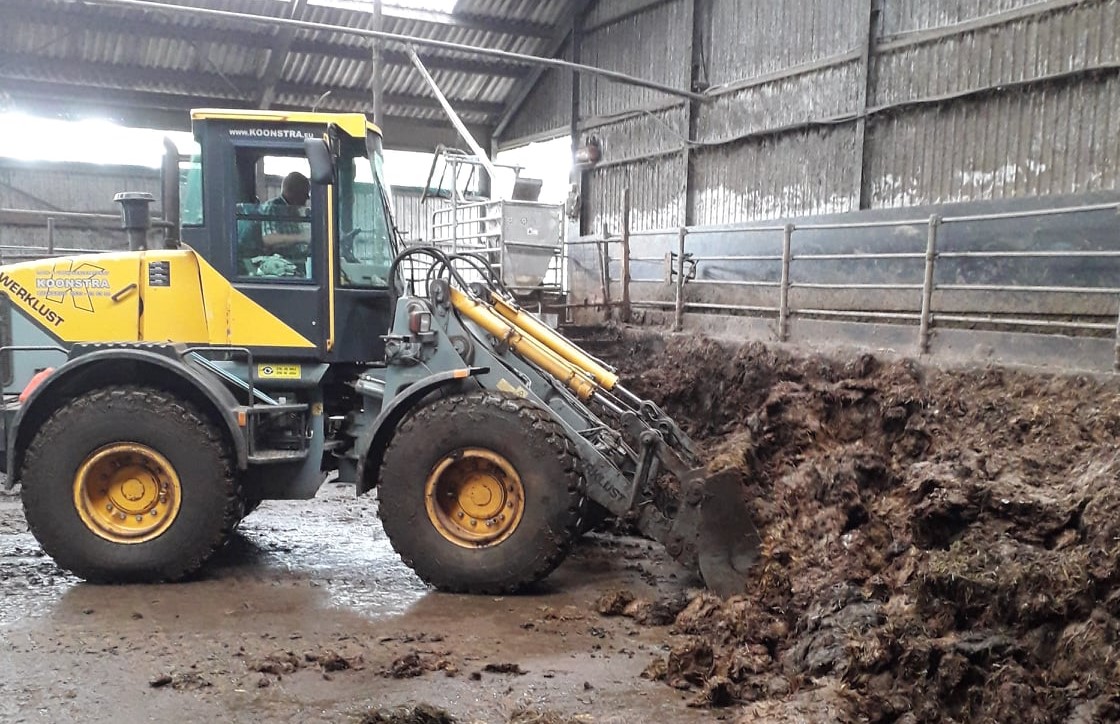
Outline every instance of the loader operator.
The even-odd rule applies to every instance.
[[[290,172],[283,180],[280,195],[259,205],[258,214],[266,219],[260,222],[260,235],[258,244],[247,244],[242,250],[243,258],[247,259],[255,275],[264,276],[297,277],[309,276],[306,266],[310,233],[306,205],[310,195],[310,181],[301,172]]]

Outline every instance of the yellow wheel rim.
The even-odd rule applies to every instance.
[[[181,503],[181,483],[175,469],[165,457],[147,446],[135,443],[115,443],[103,447],[90,454],[76,472],[73,483],[74,503],[80,517],[89,530],[104,539],[114,543],[133,544],[152,540],[166,531],[177,517]]]
[[[525,505],[523,484],[515,469],[503,456],[482,448],[467,448],[448,455],[439,461],[428,476],[425,487],[425,501],[429,520],[445,539],[461,547],[476,548],[496,545],[509,537],[521,522]]]

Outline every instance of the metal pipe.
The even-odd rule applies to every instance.
[[[605,320],[610,321],[611,288],[610,265],[611,260],[608,249],[608,243],[604,242],[599,246],[602,298],[605,305]]]
[[[1094,211],[1113,210],[1120,209],[1120,203],[1111,202],[1091,205],[1030,210],[1018,212],[1009,212],[951,217],[945,217],[941,223],[956,223],[1023,218],[1081,213],[1085,213]]]
[[[901,252],[895,253],[885,252],[883,253],[862,253],[840,254],[799,254],[794,257],[795,260],[863,260],[892,259],[923,259],[925,255],[921,252]]]
[[[1076,251],[1054,250],[1043,250],[1039,251],[976,251],[954,252],[940,252],[939,257],[943,259],[954,258],[1111,258],[1120,257],[1120,251]]]
[[[916,313],[879,312],[865,311],[831,310],[821,309],[798,309],[798,315],[827,316],[846,318],[896,319],[913,321],[920,320],[920,315]]]
[[[675,309],[674,318],[674,331],[679,332],[683,330],[684,298],[685,270],[685,253],[686,239],[688,231],[687,228],[682,226],[679,230],[678,243],[678,256]]]
[[[631,260],[630,251],[630,220],[631,204],[630,187],[626,186],[623,191],[622,210],[622,257],[621,262],[622,266],[621,279],[622,288],[621,292],[622,302],[620,313],[620,321],[628,324],[631,320],[631,305],[630,286],[631,282],[630,265]]]
[[[1085,294],[1120,294],[1120,288],[1108,287],[1077,287],[989,285],[945,284],[937,286],[940,290],[993,292],[1058,293]]]
[[[49,210],[0,208],[0,223],[8,225],[38,225],[49,218],[53,218],[57,221],[74,221],[83,222],[82,227],[94,226],[88,222],[102,222],[107,227],[120,220],[119,214],[110,214],[83,212],[72,212]]]
[[[727,256],[695,256],[694,258],[698,263],[702,263],[722,261],[746,261],[773,262],[782,261],[784,257],[777,255],[729,255]]]
[[[124,7],[216,17],[230,20],[321,32],[331,32],[383,40],[405,46],[416,45],[498,58],[522,65],[538,65],[566,69],[597,76],[625,84],[652,89],[669,95],[699,101],[707,101],[707,96],[619,72],[554,58],[547,58],[515,52],[381,31],[292,19],[266,16],[229,10],[178,5],[150,0],[97,0],[98,5]]]
[[[920,225],[926,223],[921,220],[892,220],[857,222],[813,223],[801,224],[797,225],[799,230],[829,230],[875,228],[891,227],[912,226]]]
[[[932,323],[932,307],[935,279],[934,275],[937,252],[938,233],[941,222],[941,217],[935,214],[929,218],[928,225],[924,278],[922,289],[922,301],[919,332],[919,354],[926,354],[929,350],[931,321]]]
[[[990,324],[1014,326],[1022,326],[1042,328],[1073,329],[1112,331],[1115,327],[1110,323],[1093,323],[1053,320],[1019,319],[1014,318],[984,317],[961,315],[942,314],[938,313],[937,320],[942,321],[975,324]]]
[[[588,246],[593,245],[597,246],[604,242],[609,243],[613,240],[609,239],[605,239],[594,237],[590,238],[582,238],[572,241],[565,242],[567,246]],[[662,260],[659,256],[657,260]]]
[[[808,283],[802,282],[790,284],[795,288],[831,290],[843,289],[869,290],[921,290],[925,287],[921,284],[881,283]]]
[[[762,287],[777,288],[781,286],[781,282],[758,281],[750,280],[719,280],[695,279],[691,283],[701,285],[720,285],[733,286]]]
[[[1120,315],[1118,315],[1116,328],[1114,334],[1115,338],[1114,355],[1114,370],[1120,372]]]
[[[746,226],[729,224],[716,226],[690,227],[689,233],[695,235],[703,235],[732,232],[739,233],[749,233],[758,232],[769,233],[782,231],[785,226]],[[674,235],[678,232],[676,228],[662,228],[656,229],[635,230],[631,232],[633,236],[663,236]],[[669,152],[672,153],[679,153],[679,149]]]
[[[55,230],[54,217],[47,217],[47,254],[54,254]]]
[[[789,321],[790,315],[789,300],[792,253],[792,238],[796,227],[792,224],[787,224],[783,229],[783,243],[781,260],[782,264],[781,271],[779,310],[778,335],[779,342],[786,342],[789,338]]]
[[[178,148],[169,137],[163,137],[163,155],[161,165],[161,202],[163,217],[166,223],[165,230],[164,247],[170,249],[178,248],[180,239],[181,213],[180,178],[180,157]]]
[[[382,42],[375,38],[371,45],[371,60],[370,89],[371,113],[376,123],[383,123],[384,95]],[[383,31],[383,15],[382,0],[371,0],[370,13],[370,29],[375,32]]]
[[[777,308],[760,306],[705,303],[690,303],[685,304],[686,308],[695,309],[705,309],[770,313],[778,312]],[[636,301],[632,303],[637,307],[648,307],[670,309],[675,307],[675,302],[645,301]]]
[[[411,61],[433,92],[452,124],[474,153],[492,179],[496,179],[496,170],[488,155],[473,136],[449,102],[417,54],[413,47],[409,46],[406,50]]]

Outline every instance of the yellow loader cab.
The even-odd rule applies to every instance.
[[[423,579],[443,589],[488,593],[520,590],[555,569],[594,514],[638,512],[641,528],[724,593],[740,587],[756,546],[736,480],[708,479],[693,442],[656,405],[625,390],[616,374],[518,306],[487,259],[428,247],[399,248],[382,171],[381,132],[361,114],[199,110],[191,114],[200,154],[185,160],[170,148],[163,170],[164,243],[148,244],[150,216],[144,194],[118,194],[130,250],[0,266],[3,402],[3,465],[8,489],[19,484],[30,529],[56,563],[91,581],[173,581],[195,573],[260,500],[311,498],[330,473],[362,494],[377,486],[379,514],[393,546]],[[682,498],[664,509],[652,483],[667,473],[679,479]],[[422,261],[427,273],[404,275]]]

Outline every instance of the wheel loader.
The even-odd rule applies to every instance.
[[[29,528],[58,565],[92,582],[170,582],[194,575],[261,500],[311,499],[327,478],[354,485],[358,495],[376,491],[380,519],[394,548],[421,579],[442,590],[483,593],[516,592],[547,576],[563,559],[594,513],[624,515],[722,594],[741,592],[758,544],[735,476],[707,474],[697,446],[660,408],[626,390],[615,373],[518,305],[483,259],[427,247],[403,247],[394,229],[384,176],[381,131],[363,115],[203,109],[191,113],[199,154],[184,162],[171,147],[163,169],[164,240],[149,247],[150,215],[143,195],[119,194],[130,249],[1,266],[4,404],[3,464],[8,488],[19,485]],[[280,195],[269,180],[291,169],[308,180],[307,205]],[[361,531],[339,532],[361,546]]]

